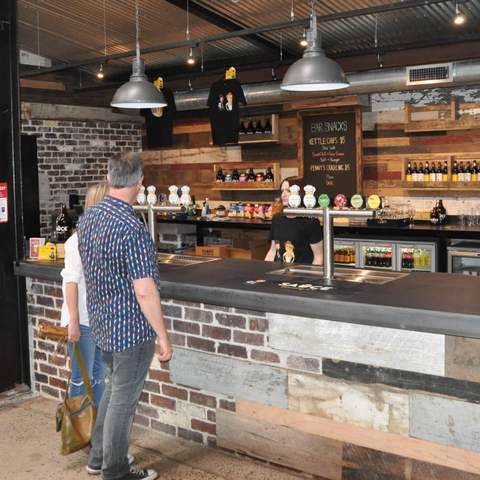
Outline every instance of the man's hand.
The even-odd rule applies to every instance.
[[[158,347],[157,351],[157,355],[160,362],[166,362],[170,360],[172,356],[173,352],[172,347],[170,341],[167,337],[157,337],[157,339],[156,343]]]
[[[80,331],[80,327],[78,323],[79,322],[74,322],[70,321],[68,325],[68,340],[71,342],[77,342],[79,339],[81,334]]]

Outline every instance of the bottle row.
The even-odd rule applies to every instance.
[[[274,182],[274,175],[272,171],[271,167],[267,167],[266,172],[254,172],[253,168],[247,169],[249,171],[241,172],[237,169],[233,169],[232,173],[224,173],[222,168],[218,168],[216,176],[216,182]]]
[[[452,174],[450,178],[452,182],[480,182],[480,166],[478,166],[476,160],[470,161],[464,161],[458,162],[454,160],[450,173],[449,170],[448,162],[444,161],[443,165],[439,162],[430,164],[427,160],[424,167],[423,162],[415,163],[408,162],[405,174],[406,182],[449,182],[449,173]]]
[[[241,135],[269,134],[272,134],[272,124],[269,117],[268,118],[250,119],[245,119],[240,122],[239,133]]]

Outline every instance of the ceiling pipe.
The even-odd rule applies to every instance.
[[[480,60],[453,62],[453,81],[442,84],[411,86],[406,85],[407,76],[406,67],[374,70],[349,74],[348,79],[351,86],[342,90],[342,96],[357,94],[362,94],[447,87],[451,87],[472,84],[480,84]],[[246,85],[242,85],[248,106],[253,106],[284,103],[301,100],[310,100],[316,98],[338,96],[333,92],[288,92],[280,89],[281,81]],[[188,92],[175,92],[176,109],[180,111],[206,109],[209,90],[203,89],[198,91]]]

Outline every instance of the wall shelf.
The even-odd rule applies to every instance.
[[[247,127],[250,122],[262,123],[263,124],[267,121],[267,117],[270,122],[272,129],[272,133],[252,133],[254,134],[242,133],[240,131],[239,138],[239,144],[247,144],[270,143],[279,143],[279,114],[272,114],[267,116],[263,115],[259,116],[252,116],[241,118],[241,125],[243,124]]]
[[[212,190],[219,191],[273,191],[279,189],[280,175],[280,164],[277,162],[223,162],[225,163],[213,164],[213,177]],[[249,169],[253,169],[254,174],[261,173],[266,174],[267,168],[271,168],[274,178],[274,182],[256,182],[249,182],[245,181],[241,182],[224,182],[216,181],[216,176],[219,168],[221,168],[224,174],[232,174],[233,170],[237,169],[239,173],[247,173]]]

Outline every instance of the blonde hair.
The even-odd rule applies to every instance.
[[[85,201],[85,209],[86,209],[102,201],[104,197],[108,194],[109,190],[109,186],[107,182],[100,182],[89,187],[86,194]]]

